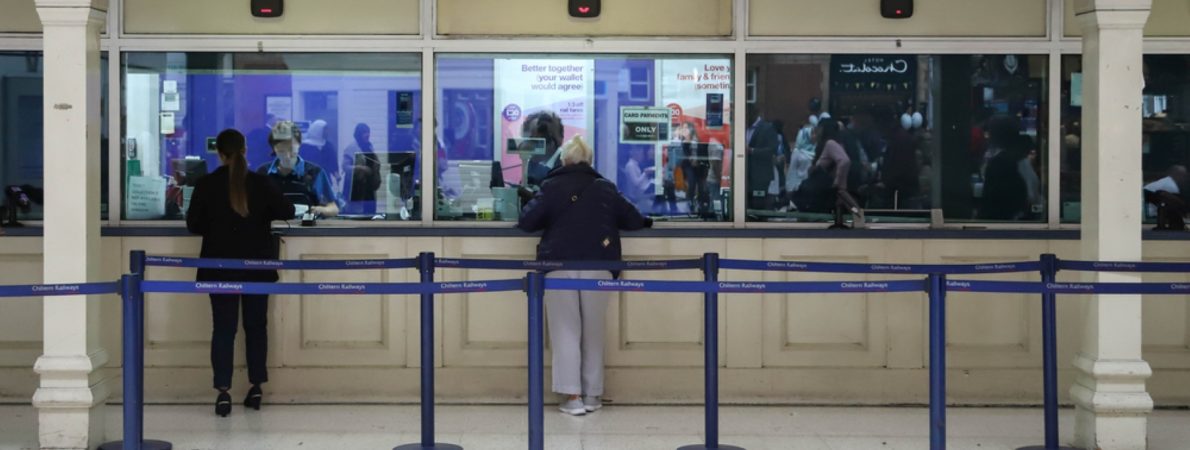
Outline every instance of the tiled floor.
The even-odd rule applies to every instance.
[[[207,406],[152,406],[146,411],[146,437],[173,441],[177,450],[240,449],[262,450],[281,449],[385,449],[419,440],[419,409],[414,406],[267,406],[262,412],[246,412],[237,406],[229,418],[215,418]],[[721,410],[721,442],[753,450],[778,449],[805,450],[928,449],[927,410],[919,408],[731,407]],[[692,407],[610,407],[582,418],[568,417],[547,408],[545,424],[547,449],[667,450],[702,442],[702,408]],[[474,450],[526,449],[527,414],[523,406],[439,406],[437,423],[439,440]],[[948,415],[949,449],[1000,450],[1041,443],[1041,418],[1039,409],[992,409],[952,408]],[[22,406],[0,406],[0,449],[32,449],[37,445],[36,418],[33,408]],[[1190,411],[1157,411],[1150,420],[1150,450],[1190,449]],[[108,428],[110,436],[120,434],[120,408],[110,407]],[[1062,410],[1063,443],[1069,441],[1071,410]]]

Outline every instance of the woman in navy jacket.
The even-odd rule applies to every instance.
[[[228,129],[219,134],[215,142],[223,166],[198,181],[192,196],[186,218],[188,230],[203,237],[200,256],[204,258],[259,259],[277,259],[277,249],[271,231],[271,221],[292,219],[295,213],[294,208],[268,176],[253,173],[247,169],[245,138],[239,131]],[[259,410],[262,396],[260,385],[267,381],[267,295],[210,294],[213,322],[211,361],[214,374],[214,386],[219,392],[216,402],[216,414],[224,417],[230,413],[231,403],[228,392],[232,377],[234,346],[239,310],[243,309],[249,379],[252,384],[244,405]],[[278,280],[277,271],[198,269],[197,281],[274,282]]]
[[[617,261],[621,259],[620,231],[641,229],[652,225],[652,220],[642,215],[617,189],[615,185],[592,168],[593,151],[580,137],[574,137],[560,149],[562,166],[551,171],[544,180],[540,190],[524,208],[518,227],[527,232],[544,231],[537,249],[538,260],[606,260]],[[581,415],[600,409],[603,390],[603,361],[605,321],[609,293],[594,291],[547,291],[545,298],[553,358],[553,391],[566,396],[559,407],[562,412],[573,415]],[[546,274],[550,278],[613,279],[613,274],[607,271],[573,271],[561,270]]]

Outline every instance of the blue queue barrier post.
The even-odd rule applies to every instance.
[[[740,447],[719,444],[718,357],[718,293],[713,291],[704,293],[704,330],[705,335],[704,354],[704,368],[705,440],[704,444],[687,445],[678,448],[678,450],[744,450]],[[719,255],[715,253],[705,253],[702,259],[702,269],[705,281],[713,283],[718,281],[718,274],[720,266]]]
[[[137,252],[133,252],[133,265],[134,273],[121,277],[123,361],[122,373],[123,381],[123,440],[105,443],[99,446],[98,450],[173,450],[170,442],[143,439],[143,376],[144,354],[143,350],[144,332],[144,297],[141,290],[144,268],[144,253],[139,251],[140,271],[136,273],[137,265]]]
[[[544,450],[544,392],[544,361],[544,326],[543,322],[544,308],[545,278],[544,274],[540,272],[531,272],[527,274],[528,320],[528,391],[529,429],[528,446],[529,450]]]
[[[421,293],[420,298],[420,336],[421,392],[421,443],[399,445],[393,450],[462,450],[461,446],[453,444],[435,442],[435,354],[434,350],[435,340],[434,314],[435,310],[434,293]],[[421,284],[434,283],[435,257],[433,252],[421,252],[417,258]]]
[[[929,274],[929,328],[930,358],[929,381],[930,450],[946,450],[946,321],[945,296],[946,276],[939,274]]]
[[[1072,447],[1059,446],[1058,397],[1057,364],[1056,298],[1056,294],[1052,292],[1041,293],[1042,307],[1043,345],[1043,377],[1044,427],[1045,433],[1043,446],[1028,446],[1018,450],[1073,450]],[[1043,285],[1048,285],[1055,282],[1058,269],[1058,260],[1055,254],[1042,254],[1041,259],[1041,280]]]

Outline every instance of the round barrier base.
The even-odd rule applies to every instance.
[[[1035,446],[1028,446],[1019,448],[1016,450],[1080,450],[1074,447],[1061,446],[1050,448],[1052,447],[1047,447],[1043,445],[1037,445]]]
[[[163,441],[153,440],[143,440],[141,447],[142,450],[172,450],[173,447],[171,443]],[[115,441],[100,445],[97,450],[123,450],[124,448],[123,441]]]
[[[394,450],[463,450],[463,447],[454,444],[440,443],[435,443],[431,446],[424,446],[420,443],[415,444],[405,444],[394,448]]]
[[[709,447],[704,444],[697,444],[693,445],[688,445],[680,447],[676,450],[745,450],[741,447],[734,446],[728,445],[720,445],[716,447]]]

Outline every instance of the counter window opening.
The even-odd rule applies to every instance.
[[[8,219],[8,206],[14,206],[16,221],[35,221],[43,219],[44,207],[40,198],[44,186],[45,154],[44,143],[43,85],[44,67],[43,54],[39,51],[0,51],[0,142],[0,193],[0,208],[6,209],[0,216],[0,223]],[[100,68],[100,164],[101,176],[99,189],[101,218],[106,219],[108,215],[108,163],[108,111],[107,54],[102,53]],[[22,205],[12,205],[19,192],[24,193],[28,201],[21,201]]]
[[[1035,55],[749,55],[747,73],[755,75],[756,100],[749,103],[746,192],[748,221],[819,222],[842,219],[835,211],[862,212],[866,223],[930,223],[932,210],[939,210],[948,223],[1043,223],[1046,219],[1047,56]]]
[[[318,198],[335,203],[323,219],[420,221],[421,55],[366,53],[169,53],[125,53],[123,62],[124,110],[124,188],[123,217],[128,220],[182,220],[196,180],[220,166],[212,141],[221,130],[235,127],[247,136],[247,158],[251,169],[272,175],[291,198]],[[296,149],[295,164],[279,164],[278,147],[286,157]],[[282,137],[277,130],[293,131]]]
[[[516,221],[520,211],[519,189],[536,190],[558,164],[557,149],[565,140],[581,135],[594,146],[594,169],[613,182],[638,209],[658,220],[697,222],[723,222],[732,221],[732,59],[725,55],[676,56],[628,55],[440,55],[436,62],[436,169],[435,218],[440,221]]]
[[[1142,161],[1143,185],[1137,187],[1136,194],[1144,197],[1142,216],[1145,224],[1161,229],[1181,229],[1184,225],[1188,177],[1186,171],[1190,164],[1190,78],[1186,77],[1190,69],[1190,55],[1145,55],[1143,59],[1144,88],[1141,105],[1142,141],[1136,154]],[[1082,90],[1083,80],[1082,56],[1078,55],[1065,55],[1062,60],[1061,185],[1061,219],[1063,223],[1081,223]]]

